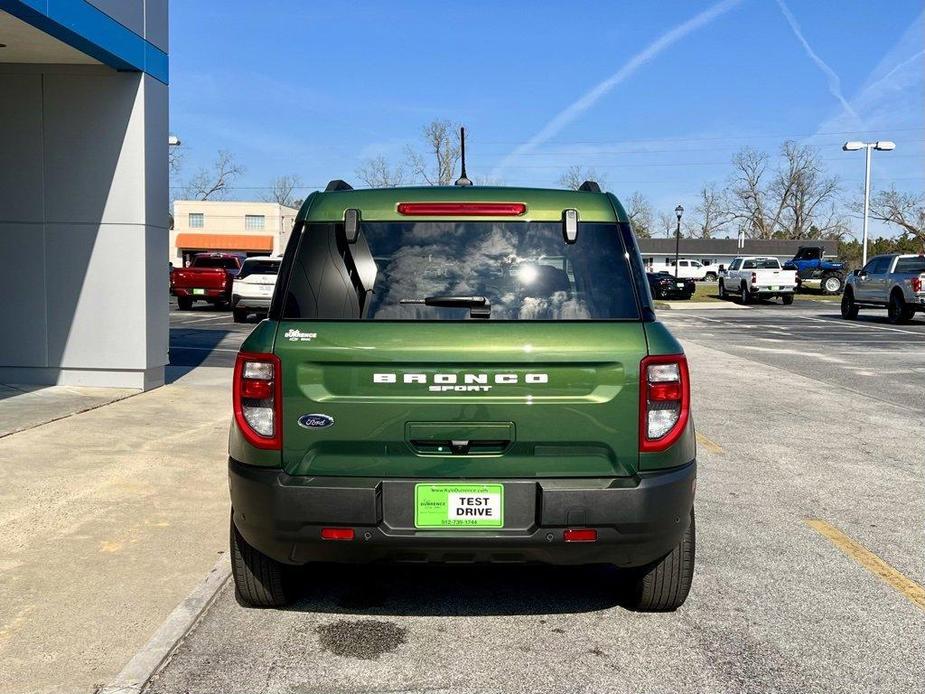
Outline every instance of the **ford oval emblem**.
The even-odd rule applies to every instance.
[[[323,414],[305,414],[299,418],[298,423],[302,428],[312,428],[317,429],[330,427],[334,425],[334,421],[333,417]]]

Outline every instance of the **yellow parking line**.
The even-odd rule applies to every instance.
[[[696,436],[697,443],[711,453],[723,453],[724,451],[720,445],[698,432]]]
[[[805,523],[825,537],[842,552],[898,591],[919,608],[925,610],[925,588],[898,571],[866,548],[843,533],[839,529],[820,519],[806,519]]]

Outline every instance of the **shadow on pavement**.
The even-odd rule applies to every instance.
[[[612,566],[485,565],[383,564],[366,565],[317,564],[305,567],[297,577],[300,599],[290,607],[290,611],[373,616],[469,616],[532,615],[593,612],[619,606],[629,590],[624,575]]]
[[[28,385],[10,385],[0,384],[0,400],[20,396],[48,388],[50,386]]]
[[[170,328],[169,366],[174,366],[194,368],[204,364],[213,356],[215,350],[231,332],[223,329],[212,329],[205,327],[188,328],[183,326],[175,326]]]

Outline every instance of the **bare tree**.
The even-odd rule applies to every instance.
[[[661,212],[658,216],[658,229],[663,232],[665,237],[671,237],[675,235],[676,231],[677,220],[675,215],[667,212]]]
[[[396,187],[402,185],[409,177],[405,168],[400,164],[391,168],[384,156],[380,154],[376,157],[365,160],[356,171],[356,175],[370,188],[381,188]]]
[[[789,194],[789,190],[781,190],[769,169],[768,154],[746,146],[735,154],[732,160],[733,172],[730,184],[730,214],[749,238],[771,239],[779,228]]]
[[[712,182],[703,186],[699,192],[698,201],[694,211],[694,218],[685,225],[689,235],[693,238],[710,239],[725,226],[730,223],[732,216],[725,193]]]
[[[630,222],[637,237],[642,238],[651,238],[653,231],[654,221],[652,208],[647,198],[641,192],[637,191],[630,196],[626,209]]]
[[[839,178],[826,175],[817,153],[813,148],[787,140],[780,148],[781,163],[775,169],[770,168],[768,154],[746,147],[739,151],[732,159],[733,173],[729,188],[729,210],[731,218],[748,237],[765,239],[776,238],[839,238],[848,232],[848,226],[845,217],[838,213],[836,202],[840,189]]]
[[[276,177],[272,182],[268,192],[261,195],[261,199],[266,202],[274,202],[280,205],[288,207],[296,207],[296,202],[300,202],[300,198],[296,197],[295,190],[303,188],[303,181],[297,174],[290,174]]]
[[[245,168],[237,163],[232,153],[225,150],[219,150],[211,170],[202,168],[190,179],[185,188],[184,195],[186,199],[206,200],[213,199],[226,199],[231,185],[236,180],[245,173]]]
[[[812,148],[788,141],[782,145],[783,166],[778,171],[773,188],[784,204],[784,213],[781,220],[784,233],[792,239],[840,237],[848,230],[844,216],[837,213],[835,200],[840,191],[839,179],[834,176],[826,176],[818,155]]]
[[[176,176],[179,172],[182,166],[183,154],[182,148],[178,146],[168,146],[168,160],[169,174],[172,176]]]
[[[450,185],[457,176],[457,166],[460,156],[460,139],[459,126],[447,120],[435,120],[423,127],[422,133],[427,149],[427,155],[423,154],[409,146],[406,150],[407,163],[415,177],[429,185]]]
[[[873,219],[894,225],[900,228],[903,236],[922,242],[925,246],[925,194],[919,193],[909,193],[897,191],[895,187],[888,190],[881,190],[870,199],[869,215]],[[862,212],[862,203],[852,204],[852,209],[858,212]]]
[[[592,167],[585,168],[579,165],[572,165],[565,170],[558,180],[558,182],[562,187],[567,189],[576,190],[586,181],[594,181],[598,183],[602,189],[606,189],[606,178],[596,172],[596,170]]]

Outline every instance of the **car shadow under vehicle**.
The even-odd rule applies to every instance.
[[[287,609],[292,611],[375,616],[470,616],[531,615],[590,612],[609,609],[626,603],[631,587],[628,575],[608,565],[568,566],[552,566],[533,564],[407,564],[378,563],[365,565],[312,564],[296,571],[292,582],[299,598]]]

